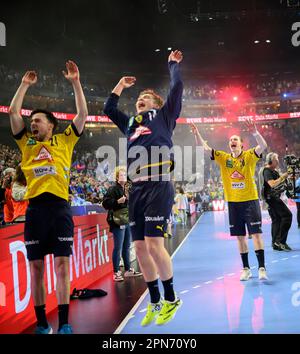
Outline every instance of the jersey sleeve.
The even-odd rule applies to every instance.
[[[122,133],[126,135],[129,119],[129,117],[118,109],[117,106],[118,106],[119,96],[114,93],[111,93],[106,102],[104,108],[104,112],[118,127],[122,132]]]
[[[78,141],[82,134],[83,133],[79,134],[76,127],[74,123],[72,123],[65,129],[63,133],[57,135],[61,136],[60,137],[64,142],[64,143],[72,148],[73,148]],[[54,140],[54,145],[55,143],[56,135],[55,135],[51,138]]]
[[[25,147],[27,142],[29,138],[29,135],[25,127],[21,132],[15,135],[13,135],[13,137],[17,144],[20,150],[23,151],[24,147]]]
[[[211,160],[213,160],[219,164],[220,164],[225,161],[228,154],[226,152],[219,150],[214,150],[213,148],[211,156]]]
[[[249,161],[250,162],[254,164],[255,164],[259,161],[262,156],[263,155],[258,156],[255,150],[255,148],[252,148],[246,151],[246,153],[247,157]]]
[[[182,105],[183,84],[178,63],[174,61],[168,63],[170,75],[170,89],[168,94],[167,99],[162,109],[163,114],[165,119],[170,127],[173,129],[177,118],[179,117],[181,111]]]

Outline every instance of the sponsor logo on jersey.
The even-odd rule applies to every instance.
[[[131,117],[129,121],[129,125],[128,126],[129,128],[133,125],[134,121],[134,117]]]
[[[231,183],[232,189],[245,189],[245,183],[243,182],[233,182]]]
[[[152,131],[148,128],[143,126],[139,126],[135,131],[133,135],[130,137],[130,141],[137,139],[139,136],[143,135],[147,135],[152,134]]]
[[[53,161],[53,159],[50,153],[46,148],[45,146],[42,146],[38,154],[39,155],[32,160],[35,161],[40,161],[44,160]]]
[[[237,179],[244,180],[245,178],[244,176],[237,171],[234,171],[231,176],[232,179]]]
[[[226,162],[226,167],[231,168],[233,168],[233,161],[231,159],[227,159]]]
[[[36,145],[37,143],[35,139],[31,137],[28,139],[28,140],[26,145],[29,146]]]
[[[143,116],[141,115],[139,115],[135,117],[136,122],[139,124],[142,122],[143,118]]]
[[[36,177],[40,177],[46,175],[54,175],[56,174],[56,170],[54,166],[41,166],[43,167],[39,167],[33,168],[33,172],[35,176]]]

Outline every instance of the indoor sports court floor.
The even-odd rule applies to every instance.
[[[267,212],[263,210],[263,225],[266,265],[269,281],[258,281],[256,256],[253,250],[253,243],[249,239],[249,259],[253,276],[248,282],[239,281],[241,263],[236,240],[228,235],[228,212],[207,212],[189,221],[188,227],[177,225],[174,231],[174,238],[166,241],[169,252],[173,253],[174,277],[176,291],[183,301],[183,305],[171,322],[163,326],[151,325],[147,327],[141,327],[140,322],[145,313],[149,296],[142,277],[129,279],[121,283],[114,283],[111,274],[99,283],[94,284],[91,288],[101,288],[107,291],[108,295],[102,298],[71,301],[70,320],[76,333],[167,334],[195,333],[199,334],[216,333],[228,334],[287,333],[300,333],[300,231],[297,227],[296,218],[296,209],[293,208],[293,224],[289,234],[288,243],[294,251],[288,252],[278,252],[271,249],[270,222]],[[53,328],[57,327],[57,313],[52,313],[48,318]],[[32,333],[35,327],[31,327],[24,333]]]
[[[244,333],[300,333],[300,229],[297,228],[295,210],[293,210],[293,224],[288,237],[288,243],[293,250],[289,252],[275,251],[271,248],[270,223],[267,212],[263,210],[263,231],[265,236],[266,264],[269,280],[259,282],[257,272],[257,262],[252,243],[249,239],[249,259],[252,270],[253,278],[244,283],[239,280],[241,265],[240,257],[237,250],[236,240],[228,235],[228,216],[226,212],[211,212],[203,214],[193,228],[173,258],[174,265],[175,283],[178,295],[182,298],[183,304],[176,316],[169,324],[162,326],[151,325],[143,329],[139,324],[145,313],[146,305],[149,298],[147,294],[127,317],[118,328],[115,333],[146,333],[159,334],[166,333],[170,334],[183,333],[221,333],[225,334]]]

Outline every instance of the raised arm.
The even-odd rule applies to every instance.
[[[84,126],[88,115],[88,111],[85,97],[82,88],[80,81],[80,77],[78,67],[74,62],[69,60],[66,64],[67,72],[63,71],[65,78],[70,81],[73,87],[75,98],[77,114],[74,118],[73,122],[79,134],[83,133]]]
[[[248,128],[249,131],[254,137],[256,139],[257,145],[255,148],[255,153],[259,156],[261,155],[263,151],[267,148],[267,144],[265,140],[258,131],[256,126],[254,122],[252,120],[248,119],[247,119],[245,123]]]
[[[168,118],[170,113],[171,114],[170,118],[177,119],[179,116],[181,109],[182,103],[183,83],[181,77],[179,68],[179,64],[183,60],[183,56],[182,51],[176,50],[171,52],[168,58],[168,62],[170,74],[170,88],[166,102],[165,107],[168,112]]]
[[[212,149],[203,138],[199,132],[199,131],[195,124],[193,123],[191,123],[191,125],[192,131],[195,137],[196,143],[198,145],[202,145],[204,149],[205,150],[211,152],[212,150]]]
[[[115,123],[124,134],[126,133],[129,117],[117,108],[118,104],[119,98],[125,88],[129,88],[135,84],[136,78],[134,77],[122,77],[118,83],[113,90],[111,94],[105,103],[104,109],[104,113]]]
[[[25,95],[29,87],[37,82],[37,76],[36,72],[32,71],[27,71],[23,77],[20,85],[13,98],[9,108],[9,113],[11,128],[13,135],[17,135],[19,133],[23,130],[25,126],[21,113],[22,106]]]
[[[113,90],[112,93],[117,94],[115,95],[120,96],[125,88],[128,88],[134,85],[136,81],[136,78],[134,77],[122,77],[118,83]]]

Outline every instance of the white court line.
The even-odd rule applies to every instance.
[[[220,280],[221,280],[225,277],[222,276],[215,279]]]
[[[252,266],[251,269],[255,269],[256,267],[257,266]]]
[[[183,290],[185,291],[181,291],[180,294],[184,294],[190,291],[188,290]]]
[[[288,260],[288,258],[283,258],[280,260]]]
[[[204,283],[205,284],[211,284],[213,281],[210,280]]]
[[[274,260],[270,263],[277,263],[278,261],[279,260]]]
[[[143,294],[142,294],[140,298],[127,315],[117,328],[114,333],[115,334],[120,334],[132,316],[132,315],[137,309],[144,299],[148,293],[148,289],[147,288]],[[198,224],[204,214],[203,212],[195,224],[193,226],[191,230],[190,230],[172,255],[171,258],[172,259],[184,243],[186,241],[193,230]]]
[[[226,275],[230,276],[234,276],[236,274],[234,273],[230,273]]]
[[[147,311],[147,308],[145,308],[141,310],[138,312],[142,313]]]
[[[298,257],[300,256],[298,255],[292,255],[291,257],[293,258]]]
[[[201,287],[201,285],[197,285],[193,287],[193,289],[197,289],[197,288]]]

